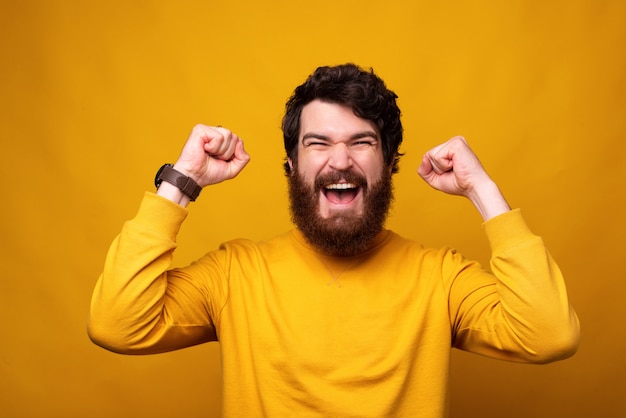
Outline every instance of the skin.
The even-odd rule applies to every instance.
[[[312,183],[316,176],[332,170],[341,171],[352,170],[362,175],[370,185],[381,177],[382,170],[391,170],[384,165],[381,146],[377,131],[371,122],[357,117],[344,106],[314,100],[303,108],[301,119],[301,131],[298,153],[298,170]],[[425,182],[435,189],[449,194],[464,196],[472,202],[485,221],[510,210],[509,206],[497,186],[488,175],[463,136],[457,136],[427,151],[417,172]],[[175,165],[175,169],[190,177],[203,187],[235,178],[251,160],[244,148],[243,141],[231,131],[222,127],[197,125],[192,130]],[[354,200],[341,204],[331,202],[321,192],[320,197],[320,213],[325,217],[337,211],[361,215],[363,198],[360,190]],[[186,207],[190,200],[173,185],[163,182],[156,193]]]
[[[315,100],[303,107],[301,115],[301,126],[298,147],[298,171],[311,186],[317,177],[334,171],[339,172],[351,171],[365,178],[368,184],[375,184],[380,179],[382,171],[385,169],[381,144],[376,126],[370,121],[357,117],[349,107]],[[319,207],[321,218],[327,218],[336,213],[359,216],[363,215],[363,191],[359,189],[354,199],[348,202],[333,202],[322,191],[319,195]],[[347,183],[346,179],[338,181],[341,185]],[[293,167],[293,162],[289,159],[289,164]]]

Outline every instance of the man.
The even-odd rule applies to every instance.
[[[201,188],[236,177],[250,160],[239,137],[224,127],[195,126],[175,165],[159,172],[157,194],[147,193],[135,218],[127,223],[112,245],[92,299],[89,333],[94,342],[112,351],[130,354],[157,353],[211,341],[222,344],[224,416],[445,417],[450,351],[453,347],[509,361],[543,363],[566,358],[576,351],[579,335],[578,319],[569,304],[561,273],[538,237],[531,233],[517,209],[512,211],[463,138],[456,137],[426,153],[418,172],[436,190],[467,197],[484,217],[484,228],[492,248],[492,274],[450,249],[427,249],[383,228],[392,197],[392,174],[397,171],[402,130],[395,94],[374,74],[351,64],[317,69],[288,101],[283,128],[287,160],[285,165],[295,230],[258,244],[243,239],[229,242],[185,268],[170,270],[176,235],[187,214],[186,205],[197,196]]]

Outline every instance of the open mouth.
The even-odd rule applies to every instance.
[[[328,201],[334,204],[347,204],[353,201],[357,196],[361,188],[355,184],[351,183],[335,183],[326,186],[323,188],[323,192]]]

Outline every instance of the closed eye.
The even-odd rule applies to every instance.
[[[304,147],[314,146],[317,147],[321,147],[329,145],[329,138],[325,137],[325,136],[313,133],[308,133],[303,136],[302,143]]]
[[[319,140],[307,140],[309,141],[304,141],[303,144],[304,147],[318,147],[316,148],[322,147],[326,147],[330,144],[328,142]]]
[[[360,132],[353,135],[351,139],[351,143],[353,146],[364,147],[372,147],[378,145],[378,136],[375,132],[371,131],[363,131],[365,132]]]
[[[350,138],[346,143],[348,146],[362,148],[378,146],[378,137],[375,132],[366,131],[357,133]],[[333,145],[333,141],[328,137],[324,135],[315,133],[306,133],[302,139],[302,145],[306,147],[325,148]]]

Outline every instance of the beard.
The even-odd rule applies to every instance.
[[[391,178],[391,173],[387,170],[383,170],[383,175],[377,183],[370,186],[363,177],[352,172],[331,173],[317,178],[313,186],[308,185],[294,165],[288,177],[290,205],[292,220],[310,244],[326,254],[334,256],[355,256],[363,253],[369,248],[375,238],[382,230],[393,199],[393,188]],[[319,196],[325,185],[341,180],[360,186],[363,194],[363,211],[362,215],[336,214],[325,218],[321,217],[319,209]]]

